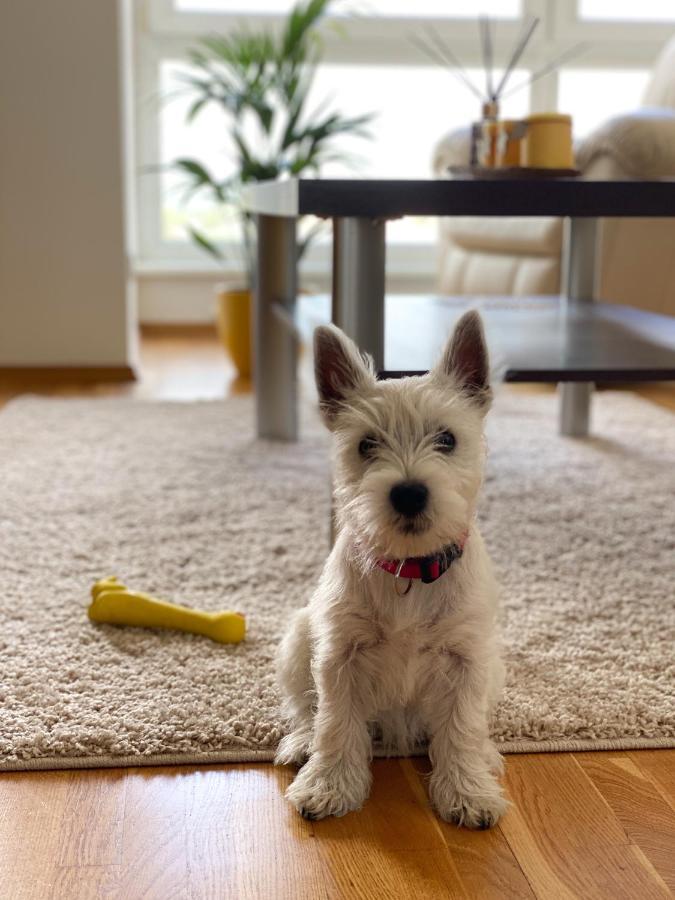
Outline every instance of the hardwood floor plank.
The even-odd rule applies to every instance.
[[[632,843],[638,846],[667,885],[675,892],[675,812],[665,800],[651,780],[646,777],[627,754],[585,753],[576,755],[575,759],[613,810]]]
[[[187,840],[184,816],[175,812],[164,817],[153,817],[144,822],[138,821],[124,825],[118,894],[119,900],[130,898],[143,898],[147,900],[185,900],[188,896]]]
[[[58,865],[63,866],[101,866],[119,864],[121,860],[121,849],[124,808],[125,774],[122,770],[74,770],[66,773],[66,799],[59,828],[59,848]]]
[[[525,821],[538,828],[541,839],[569,849],[584,849],[630,843],[616,816],[577,763],[573,754],[544,754],[510,755],[506,761],[505,780],[510,798],[517,807]],[[556,815],[549,815],[554,804]]]
[[[178,818],[185,819],[185,809],[187,801],[188,781],[195,767],[163,767],[137,767],[126,770],[124,822],[126,829],[142,827],[144,822],[154,819]]]
[[[343,844],[366,842],[387,852],[444,849],[445,845],[441,831],[431,810],[425,793],[415,794],[398,759],[378,759],[373,762],[373,783],[370,796],[360,811],[338,818],[325,819],[314,824],[316,839],[322,843],[339,842]]]
[[[568,868],[578,886],[575,896],[584,900],[672,900],[673,895],[646,858],[639,847],[630,844],[621,846],[605,846],[601,852],[590,857],[587,853],[579,851],[572,852],[567,859]],[[554,895],[548,894],[546,900]]]
[[[325,845],[321,846],[325,862],[337,886],[337,893],[333,896],[350,900],[456,900],[466,900],[467,896],[447,849],[387,852],[383,847],[366,843],[349,846],[338,842],[329,848]]]
[[[370,796],[363,809],[340,818],[326,819],[313,823],[314,836],[321,853],[325,869],[331,874],[340,897],[361,898],[468,897],[434,816],[428,806],[426,795],[414,792],[399,760],[375,760],[373,764],[373,785]]]
[[[125,776],[123,770],[8,773],[0,778],[0,896],[23,898],[112,896],[114,884],[109,876],[118,872],[118,867],[96,861],[121,860],[122,788]],[[79,885],[80,893],[62,891],[60,887],[68,884]]]
[[[436,815],[428,802],[426,779],[431,767],[427,758],[400,759],[400,764],[414,793],[426,804],[427,814],[432,817],[436,828],[449,851],[467,897],[477,900],[518,900],[535,897],[523,872],[499,828],[494,828],[487,831],[474,831],[443,822]]]
[[[117,865],[111,866],[92,866],[62,867],[54,869],[49,893],[42,895],[52,900],[123,900],[120,891],[120,881],[121,867]]]
[[[638,884],[646,891],[641,896],[667,896],[667,888],[640,851],[631,842],[615,813],[571,754],[540,754],[508,757],[506,768],[506,780],[513,807],[500,823],[500,827],[536,895],[541,898],[602,897],[636,897],[625,891],[627,885]]]
[[[230,832],[251,833],[254,827],[267,832],[273,826],[279,826],[283,834],[284,844],[299,842],[303,844],[312,837],[312,825],[298,816],[284,797],[284,793],[293,776],[293,771],[288,767],[276,767],[268,763],[243,763],[237,764],[202,767],[197,767],[187,776],[186,785],[185,815],[188,826],[194,828],[215,826],[225,828]]]
[[[0,776],[0,880],[3,874],[3,866],[12,863],[25,867],[26,877],[30,879],[33,872],[56,863],[59,852],[59,828],[67,802],[67,788],[69,772],[31,772],[27,773],[5,773]]]
[[[664,749],[662,750],[649,750],[631,751],[628,755],[642,773],[651,780],[667,803],[675,810],[675,749]]]
[[[28,874],[24,865],[14,864],[6,860],[0,863],[0,896],[13,900],[64,900],[64,895],[58,892],[63,870],[56,866],[52,865],[33,870]],[[75,895],[75,900],[81,899]]]
[[[283,797],[293,775],[292,769],[260,764],[225,766],[196,770],[188,777],[185,809],[190,897],[208,900],[229,897],[255,900],[266,897],[287,900],[298,898],[330,898],[338,896],[337,889],[325,867],[314,834],[314,824],[303,820]]]
[[[3,859],[0,863],[0,897],[4,900],[123,900],[123,896],[120,892],[120,866],[83,866],[63,867],[53,864],[38,865],[30,866],[25,858],[21,860],[11,860]]]
[[[468,896],[474,900],[523,900],[536,897],[526,876],[506,840],[499,826],[484,832],[461,829],[443,822],[442,829],[455,866]]]
[[[559,849],[544,845],[522,819],[517,808],[505,815],[503,828],[521,866],[538,900],[580,900],[648,900],[652,898],[672,898],[673,894],[638,846],[629,844],[604,846],[593,851]]]
[[[214,826],[188,827],[187,838],[189,877],[189,897],[193,900],[220,900],[231,897],[240,900],[258,900],[269,897],[278,900],[329,900],[338,896],[338,891],[324,865],[315,842],[308,841],[305,846],[284,844],[283,837],[277,843],[274,833],[264,836],[249,829],[244,832],[234,833],[227,828]]]

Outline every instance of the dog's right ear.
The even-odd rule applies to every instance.
[[[332,430],[337,414],[347,401],[350,394],[374,382],[372,363],[369,357],[362,355],[354,343],[337,326],[329,325],[316,327],[314,334],[314,358],[315,376],[319,399],[320,409],[327,427]]]

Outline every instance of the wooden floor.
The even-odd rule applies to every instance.
[[[307,823],[289,808],[282,795],[293,773],[266,764],[5,774],[0,776],[0,900],[182,898],[293,900],[308,898],[529,898],[603,898],[637,900],[675,895],[675,750],[508,756],[504,783],[513,805],[496,829],[475,834],[440,822],[427,807],[425,783],[426,765],[422,759],[374,762],[374,792],[363,810],[338,820]],[[251,387],[235,380],[211,334],[201,331],[178,335],[156,329],[143,338],[141,379],[136,385],[54,385],[1,380],[0,405],[23,391],[63,395],[123,393],[160,398],[214,398]],[[675,391],[657,386],[640,390],[644,396],[675,409]]]

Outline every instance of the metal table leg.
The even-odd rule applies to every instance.
[[[384,369],[385,285],[385,259],[386,229],[385,220],[346,218],[333,218],[332,321],[354,340],[360,349],[370,354],[378,371]],[[336,538],[336,523],[333,509],[331,517],[331,527],[330,538],[332,546]]]
[[[258,437],[294,441],[298,438],[297,413],[297,371],[298,339],[293,323],[297,290],[296,253],[296,220],[291,218],[257,215],[257,250],[254,321],[254,355]]]
[[[596,295],[596,248],[598,241],[598,220],[594,218],[570,218],[566,223],[564,265],[563,275],[564,281],[563,289],[564,301],[568,305],[593,302]],[[569,436],[587,436],[589,432],[590,416],[593,382],[563,382],[558,385],[560,397],[560,433]]]
[[[384,312],[385,290],[385,221],[359,218],[335,218],[333,222],[333,271],[332,294],[332,320],[350,336],[361,349],[373,357],[377,370],[384,369]]]

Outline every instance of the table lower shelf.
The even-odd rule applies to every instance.
[[[381,376],[390,377],[425,372],[433,365],[447,336],[462,313],[469,308],[478,308],[483,318],[495,376],[509,382],[610,382],[675,380],[675,318],[602,302],[571,304],[554,297],[455,298],[412,295],[389,295],[386,301],[385,369]],[[303,297],[300,306],[302,331],[328,318],[330,305],[326,297]]]

